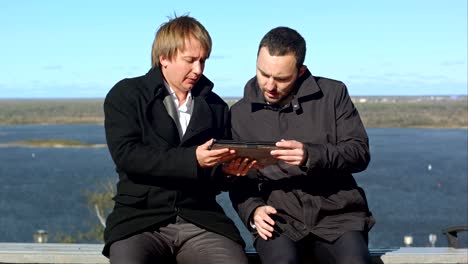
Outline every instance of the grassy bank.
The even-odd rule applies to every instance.
[[[467,96],[462,100],[431,100],[415,101],[409,100],[391,101],[360,102],[356,102],[355,105],[359,112],[366,127],[395,127],[446,128],[468,128],[468,109]]]
[[[458,97],[428,97],[357,97],[353,99],[366,127],[401,127],[468,128],[468,102],[466,96]],[[0,103],[0,125],[39,124],[76,124],[91,123],[102,124],[104,120],[102,107],[103,99],[7,99],[2,99]],[[228,97],[226,101],[231,104],[236,100]]]
[[[28,140],[16,141],[4,143],[0,143],[0,147],[30,147],[61,148],[74,148],[95,147],[107,147],[103,144],[91,144],[75,140],[59,139],[30,139]]]
[[[9,100],[3,99],[0,102],[0,125],[7,125],[30,124],[73,124],[96,123],[103,123],[102,99],[13,99]]]

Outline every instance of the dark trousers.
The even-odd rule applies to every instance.
[[[352,231],[344,234],[339,238],[333,242],[329,242],[312,235],[310,235],[298,242],[294,242],[284,235],[280,235],[272,239],[264,240],[260,237],[256,239],[255,244],[256,249],[261,259],[262,263],[287,264],[297,263],[344,264],[370,264],[371,260],[367,244],[367,235],[357,231]]]
[[[177,222],[161,228],[153,232],[146,232],[135,235],[126,239],[115,242],[110,246],[110,264],[155,264],[162,263],[199,264],[216,264],[220,263],[235,264],[247,264],[247,258],[241,245],[226,237],[206,230],[178,218]]]

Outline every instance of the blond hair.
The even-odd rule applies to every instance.
[[[183,15],[178,17],[177,16],[162,24],[157,32],[152,46],[151,59],[153,68],[160,67],[159,57],[162,56],[172,59],[176,55],[178,50],[183,50],[185,45],[185,40],[192,37],[199,41],[206,52],[208,58],[211,52],[212,44],[211,38],[208,32],[202,24],[194,18],[187,15]]]

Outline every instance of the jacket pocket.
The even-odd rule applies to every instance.
[[[117,195],[112,199],[117,203],[125,205],[130,205],[136,207],[141,207],[146,204],[149,188],[148,186],[142,185],[126,182],[119,182],[117,185]]]

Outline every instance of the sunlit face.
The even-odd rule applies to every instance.
[[[256,73],[258,84],[266,101],[272,103],[280,103],[283,99],[287,98],[290,93],[294,88],[296,79],[303,73],[302,68],[300,74],[296,66],[296,58],[291,54],[283,56],[271,56],[268,51],[268,47],[262,47],[259,52],[257,59],[257,69]]]
[[[167,58],[163,56],[160,56],[160,63],[162,66],[162,72],[166,81],[175,92],[177,96],[182,95],[185,99],[186,94],[192,89],[201,76],[204,70],[207,54],[206,50],[202,47],[200,42],[191,36],[190,38],[185,40],[185,48],[177,52],[173,58]]]

